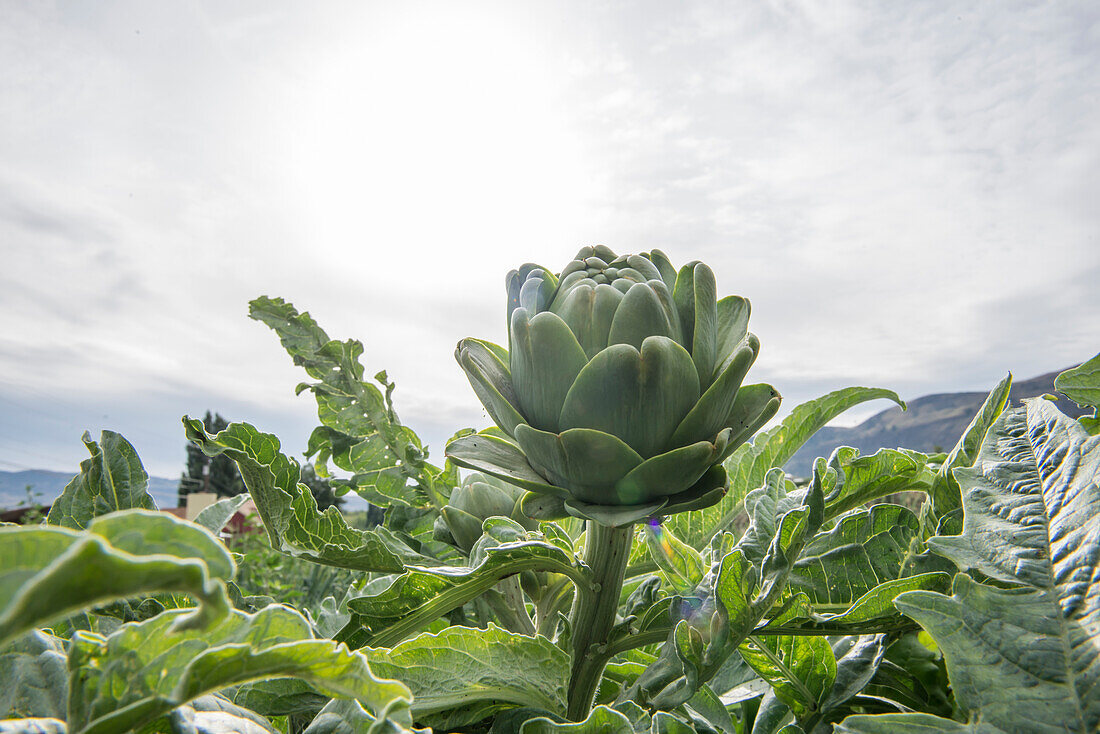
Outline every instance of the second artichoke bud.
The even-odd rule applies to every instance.
[[[436,539],[450,543],[469,553],[473,545],[483,535],[483,523],[487,518],[501,516],[513,519],[529,530],[535,529],[536,523],[523,515],[518,506],[525,491],[493,477],[471,472],[452,493],[435,524],[434,533]]]

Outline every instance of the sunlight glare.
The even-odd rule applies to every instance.
[[[531,21],[500,13],[477,15],[462,7],[442,4],[429,16],[407,12],[365,29],[362,40],[353,49],[343,48],[319,65],[306,82],[305,107],[295,120],[292,173],[304,204],[310,243],[353,267],[386,253],[401,252],[403,257],[432,257],[438,264],[429,270],[442,280],[455,275],[443,265],[475,267],[470,252],[482,257],[514,258],[510,251],[520,237],[542,244],[569,237],[584,199],[586,177],[568,115],[561,102],[564,80],[546,50],[546,37]]]

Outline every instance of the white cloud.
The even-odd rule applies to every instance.
[[[153,471],[172,474],[182,454],[174,411],[215,409],[241,420],[263,415],[304,435],[313,410],[289,393],[301,376],[265,328],[246,319],[246,302],[259,294],[282,295],[313,314],[333,337],[363,339],[368,370],[389,369],[403,418],[438,444],[457,426],[486,420],[450,354],[462,335],[503,340],[503,275],[524,260],[560,267],[580,245],[600,241],[622,252],[664,247],[677,262],[700,257],[716,268],[720,290],[749,296],[764,348],[754,376],[775,382],[791,404],[844,384],[872,383],[914,394],[986,387],[1011,368],[1023,377],[1085,359],[1097,350],[1100,128],[1096,9],[1087,6],[1011,3],[957,6],[784,2],[749,5],[585,4],[408,3],[397,6],[263,4],[262,8],[117,4],[6,7],[0,29],[0,216],[3,397],[51,413],[23,429],[10,412],[0,430],[19,439],[0,460],[58,469],[73,456],[54,453],[68,439],[80,459],[79,435],[99,406],[123,405],[126,425],[159,437],[143,449]]]

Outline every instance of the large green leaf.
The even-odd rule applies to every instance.
[[[377,674],[399,678],[408,685],[414,695],[413,712],[417,722],[439,729],[452,729],[477,722],[505,708],[528,706],[560,716],[566,712],[566,686],[569,673],[569,657],[545,637],[530,637],[512,633],[490,624],[485,630],[456,626],[445,629],[437,634],[425,633],[404,642],[392,649],[366,648],[362,650]]]
[[[202,631],[182,632],[175,629],[180,612],[170,611],[141,623],[126,625],[107,637],[82,632],[73,637],[69,655],[70,682],[68,720],[71,732],[103,733],[135,730],[184,703],[228,686],[278,676],[293,676],[306,681],[326,695],[355,698],[376,714],[399,711],[412,697],[400,682],[375,678],[363,656],[329,640],[312,640],[309,623],[295,610],[275,604],[252,615],[234,610],[216,625]],[[405,723],[411,723],[406,710]]]
[[[172,734],[279,734],[280,730],[264,717],[246,708],[240,707],[219,694],[208,694],[195,699],[189,703],[175,708],[169,714],[146,726],[141,734],[157,734],[166,730]]]
[[[457,473],[448,465],[441,469],[428,463],[426,450],[416,433],[400,423],[392,403],[393,384],[382,371],[375,378],[384,390],[363,379],[365,370],[359,360],[363,350],[362,344],[354,339],[343,342],[331,340],[308,313],[300,313],[290,304],[278,298],[259,297],[250,303],[250,317],[264,323],[275,331],[296,365],[303,367],[316,382],[299,384],[298,392],[308,389],[314,393],[322,426],[310,437],[309,454],[318,456],[318,474],[326,475],[325,463],[329,457],[341,468],[354,473],[350,485],[370,501],[384,506],[441,507],[458,480]]]
[[[118,433],[104,430],[97,445],[86,431],[82,439],[91,456],[80,463],[80,473],[71,480],[62,493],[53,503],[47,517],[48,524],[78,529],[84,529],[94,517],[115,511],[134,508],[157,509],[147,490],[148,476],[133,446]]]
[[[848,717],[833,730],[838,734],[1003,734],[1003,730],[985,722],[977,722],[967,724],[925,713],[911,713],[907,714],[886,714],[874,716],[860,715]]]
[[[95,518],[84,532],[58,527],[0,527],[0,555],[6,562],[0,573],[0,644],[30,630],[90,606],[152,592],[173,591],[185,592],[197,598],[202,606],[184,618],[187,625],[201,625],[222,617],[230,607],[223,582],[234,574],[234,564],[223,544],[206,530],[168,515],[144,510],[131,510]]]
[[[1089,437],[1076,422],[1064,415],[1049,401],[1037,399],[1003,414],[986,438],[975,466],[954,470],[954,476],[965,490],[963,535],[935,537],[928,544],[964,569],[972,568],[998,579],[1055,592],[1066,612],[1082,612],[1100,559],[1100,449],[1100,438]]]
[[[973,722],[1005,732],[1092,732],[1100,728],[1100,555],[1100,441],[1046,400],[1036,399],[1002,414],[988,432],[974,467],[956,469],[953,474],[963,489],[963,535],[932,538],[929,544],[959,564],[1018,588],[998,588],[981,584],[962,574],[956,577],[951,597],[923,590],[898,596],[896,606],[927,629],[943,651],[956,701]],[[861,719],[852,730],[873,731]]]
[[[0,716],[16,718],[42,717],[64,719],[66,709],[67,685],[65,641],[41,630],[36,630],[25,635],[0,649]]]
[[[559,721],[547,716],[531,717],[531,712],[524,712],[526,716],[518,730],[519,734],[695,734],[699,732],[733,734],[735,730],[729,715],[715,698],[716,711],[707,712],[715,714],[715,718],[728,724],[728,728],[716,727],[713,722],[690,709],[679,710],[674,714],[667,711],[647,711],[628,701],[607,705],[596,706],[582,722]],[[505,719],[505,726],[494,726],[492,732],[518,731]]]
[[[893,603],[898,596],[907,592],[920,590],[945,591],[951,584],[951,574],[941,571],[935,571],[885,581],[875,586],[850,603],[841,604],[849,608],[839,613],[821,613],[820,607],[814,618],[816,625],[806,625],[808,629],[827,630],[834,634],[852,631],[867,631],[869,622],[875,621],[874,629],[884,631],[910,626],[906,619],[899,616]]]
[[[366,571],[400,572],[404,562],[431,563],[431,559],[418,554],[384,528],[366,531],[351,528],[336,507],[319,512],[314,498],[307,486],[299,482],[300,470],[298,464],[281,453],[279,439],[273,435],[260,432],[248,423],[233,423],[215,437],[207,434],[201,422],[184,417],[188,438],[210,456],[224,453],[235,461],[255,503],[272,547],[290,555],[329,565]]]
[[[622,713],[606,706],[602,705],[594,708],[589,714],[584,721],[560,723],[546,717],[532,718],[525,722],[520,729],[520,734],[635,734],[636,729],[630,720]]]
[[[366,710],[355,699],[333,699],[316,716],[301,734],[402,734],[414,732],[422,734],[432,734],[430,729],[416,729],[389,716],[379,719]]]
[[[815,604],[848,605],[880,584],[910,575],[914,572],[914,560],[909,547],[919,533],[919,521],[911,511],[900,505],[881,504],[843,516],[836,525],[811,539],[794,565],[788,581],[792,589],[805,592]]]
[[[798,406],[779,424],[757,434],[752,443],[738,447],[725,463],[730,482],[730,491],[718,504],[704,510],[671,516],[667,521],[676,536],[698,550],[704,549],[716,535],[730,528],[741,511],[741,502],[750,491],[761,486],[768,471],[774,467],[782,467],[806,441],[829,421],[850,408],[867,401],[881,398],[890,399],[904,407],[904,403],[893,391],[877,388],[852,387],[836,391]]]
[[[571,554],[556,545],[538,540],[524,540],[493,546],[473,555],[479,562],[470,567],[410,568],[387,588],[376,595],[355,598],[348,601],[348,609],[353,613],[352,620],[360,628],[348,642],[354,646],[386,647],[396,644],[410,635],[421,631],[440,616],[486,592],[502,579],[526,571],[549,571],[568,575],[584,588],[591,584],[588,575]]]
[[[329,697],[321,694],[307,682],[296,678],[267,678],[224,690],[220,693],[234,704],[266,716],[308,715],[313,716],[329,701]]]

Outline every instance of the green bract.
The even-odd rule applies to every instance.
[[[538,265],[527,264],[508,274],[509,349],[470,337],[459,342],[456,355],[480,400],[503,433],[491,430],[457,439],[446,450],[455,463],[498,477],[536,493],[561,499],[570,513],[611,524],[708,506],[722,497],[728,481],[719,463],[775,414],[781,397],[770,385],[741,385],[760,348],[757,338],[746,331],[749,301],[733,295],[717,301],[714,274],[704,263],[692,262],[676,271],[662,251],[620,257],[604,246],[584,247],[558,276]]]

